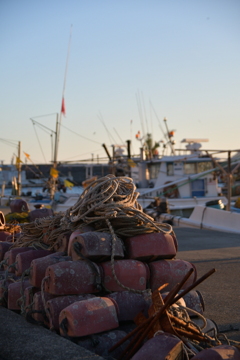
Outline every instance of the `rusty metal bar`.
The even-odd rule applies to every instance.
[[[140,348],[143,341],[154,324],[156,323],[171,304],[174,303],[174,298],[181,288],[191,275],[194,269],[190,269],[188,273],[184,276],[183,280],[172,289],[167,300],[163,306],[151,319],[151,321],[146,328],[142,333],[139,338],[129,353],[127,354],[126,359],[127,360],[131,359],[132,355]]]

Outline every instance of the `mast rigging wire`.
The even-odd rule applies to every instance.
[[[115,139],[113,137],[107,128],[104,121],[101,112],[98,116],[98,117],[102,123],[109,137],[110,144],[111,143],[116,143]]]
[[[150,100],[150,102],[151,106],[158,121],[160,130],[162,131],[163,135],[167,141],[169,140],[167,135],[164,131],[162,127],[158,116],[151,102]]]
[[[35,126],[33,126],[35,133],[36,136],[41,150],[43,156],[45,161],[45,163],[47,163],[43,150],[40,142],[39,139],[38,135],[36,131]],[[33,125],[35,125],[34,122]]]
[[[122,144],[123,145],[125,145],[124,141],[123,141],[115,128],[113,128],[120,141]]]
[[[84,139],[95,143],[99,145],[101,145],[101,143],[94,140],[88,138],[84,136],[79,134],[63,125],[61,125],[61,126],[71,132],[80,137]]]
[[[10,146],[11,146],[15,148],[17,148],[17,144],[14,144],[13,141],[19,142],[16,140],[10,140],[4,139],[0,139],[0,141],[4,142],[5,143]]]

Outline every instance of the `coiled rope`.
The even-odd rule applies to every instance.
[[[87,187],[79,197],[78,201],[64,213],[60,213],[54,216],[43,218],[37,218],[34,222],[22,225],[22,231],[20,236],[12,247],[31,246],[52,250],[59,240],[59,236],[66,232],[78,229],[86,225],[90,225],[94,231],[115,233],[119,238],[125,238],[148,233],[157,232],[170,233],[174,234],[171,225],[157,222],[150,216],[144,213],[141,206],[137,201],[139,194],[136,190],[136,187],[131,178],[127,177],[118,177],[111,174],[98,179]]]
[[[171,225],[158,223],[151,217],[143,212],[141,205],[137,201],[139,194],[136,190],[136,187],[131,178],[127,177],[118,177],[110,174],[100,178],[88,186],[80,196],[78,201],[71,207],[67,210],[61,222],[66,227],[77,228],[85,225],[89,225],[93,226],[95,230],[103,232],[105,231],[109,232],[109,226],[106,226],[106,219],[110,221],[116,235],[120,237],[129,237],[140,234],[155,232],[172,233],[172,229]]]

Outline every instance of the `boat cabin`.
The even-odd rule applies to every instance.
[[[202,197],[206,198],[210,197],[219,196],[220,191],[214,166],[211,157],[202,154],[200,150],[201,144],[197,143],[191,143],[185,139],[184,141],[188,142],[187,148],[190,152],[190,154],[162,156],[160,159],[145,160],[138,163],[138,173],[139,175],[137,185],[140,194],[147,194],[150,196],[163,196],[169,198],[195,198]]]
[[[205,172],[213,169],[213,165],[211,159],[207,158],[191,158],[187,159],[186,157],[179,159],[179,156],[165,156],[160,161],[147,163],[146,173],[146,177],[148,181],[148,187],[157,188],[167,184],[184,179],[186,180],[181,182],[180,181],[179,186],[175,186],[176,190],[172,187],[173,192],[169,190],[167,194],[164,195],[167,197],[188,197],[212,195],[213,196],[218,194],[216,177],[210,172],[206,174]],[[193,181],[188,181],[192,175],[200,174],[204,173],[204,176],[195,177]]]

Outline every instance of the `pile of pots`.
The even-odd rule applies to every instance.
[[[187,274],[191,269],[191,274],[180,290],[183,291],[193,284],[197,277],[196,269],[192,263],[177,258],[177,240],[175,236],[161,232],[137,235],[123,240],[117,237],[113,240],[111,233],[94,231],[87,227],[66,234],[60,251],[53,251],[32,247],[12,247],[13,243],[6,241],[0,242],[0,259],[1,263],[0,282],[0,304],[26,317],[27,320],[48,328],[62,336],[72,339],[80,345],[106,358],[119,358],[130,340],[124,341],[128,334],[136,328],[138,315],[142,314],[147,319],[153,307],[152,294],[162,287],[161,298],[167,297]],[[131,358],[135,360],[142,359],[165,359],[167,355],[172,359],[223,359],[227,353],[229,359],[240,359],[240,354],[236,347],[222,344],[200,351],[187,353],[185,344],[181,338],[162,330],[154,333],[150,338],[145,340],[140,348]],[[182,299],[181,306],[186,307],[189,318],[199,326],[204,309],[204,304],[201,294],[195,290],[190,290]],[[203,332],[217,331],[216,326],[207,319],[208,323]],[[123,344],[110,351],[116,343],[124,340]],[[175,309],[175,315],[182,312]]]
[[[219,340],[217,325],[204,317],[204,302],[200,292],[196,290],[197,285],[211,275],[213,271],[198,280],[194,264],[177,258],[178,242],[171,226],[157,223],[154,219],[144,213],[137,201],[138,194],[131,178],[117,177],[110,174],[90,184],[80,196],[78,201],[62,215],[49,216],[41,221],[37,218],[31,223],[22,228],[22,232],[17,241],[0,241],[0,305],[20,314],[27,320],[48,328],[52,331],[107,359],[161,360],[216,359],[240,359],[240,353],[237,347]]]

